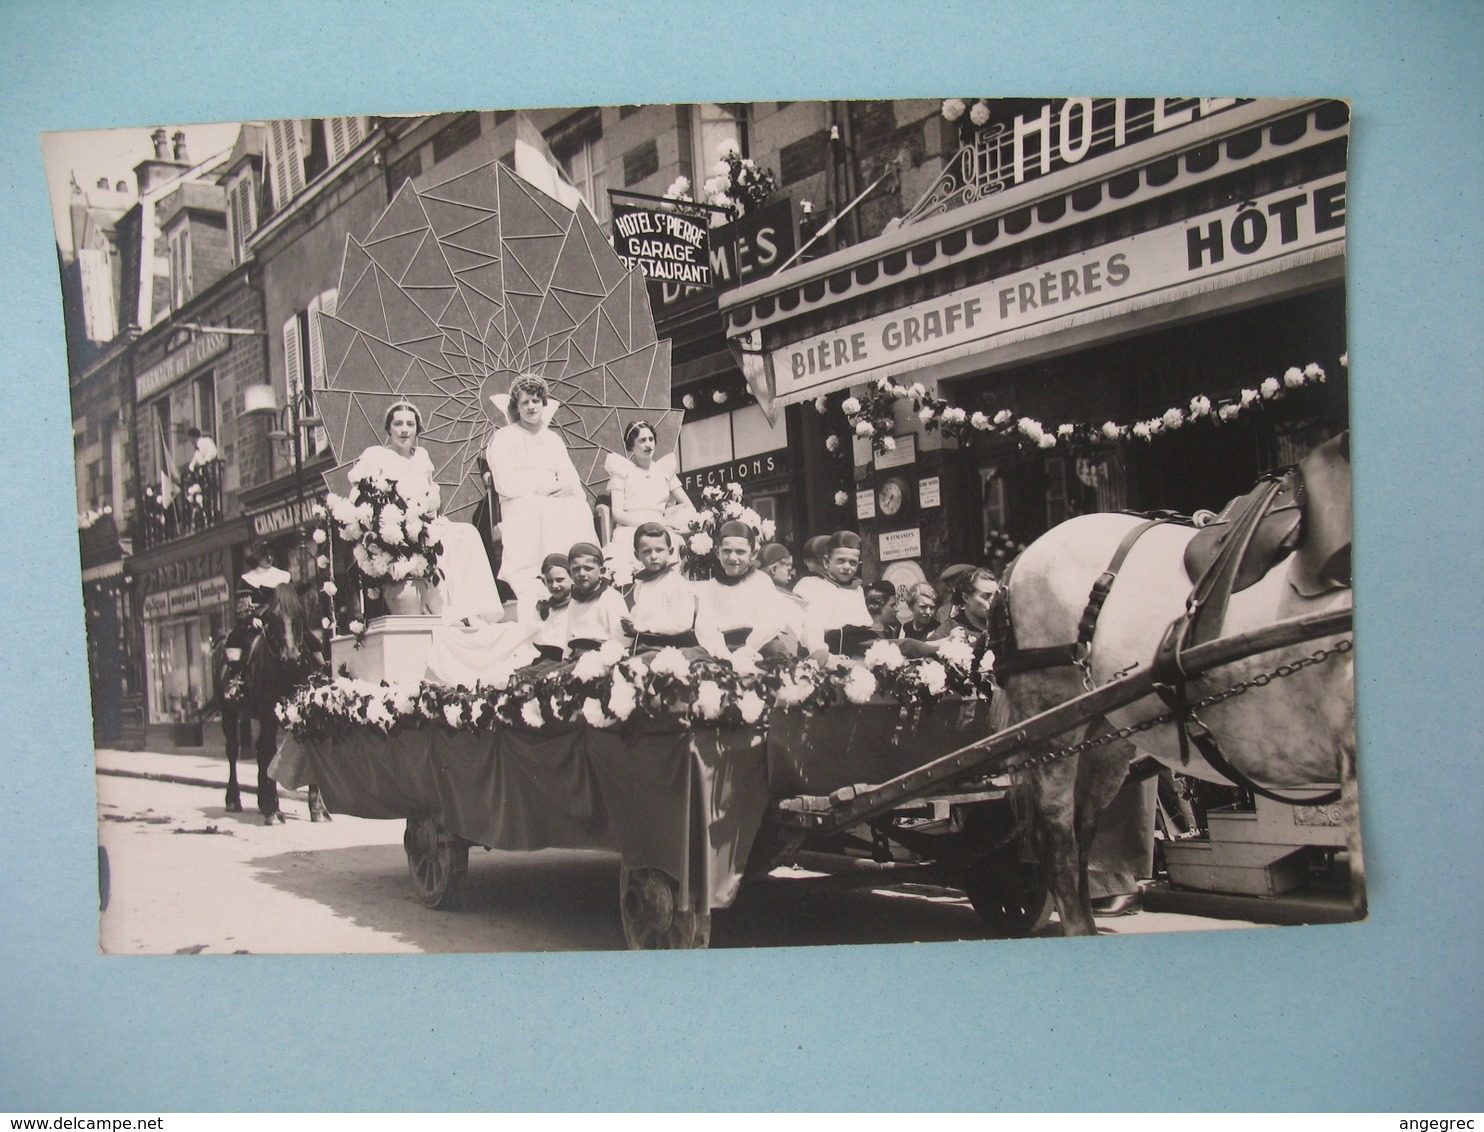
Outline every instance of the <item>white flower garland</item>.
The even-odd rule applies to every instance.
[[[849,396],[840,404],[856,437],[871,440],[878,455],[894,449],[895,405],[907,399],[915,415],[929,431],[937,429],[950,438],[971,430],[1012,437],[1023,445],[1046,449],[1067,446],[1085,447],[1136,440],[1148,443],[1158,436],[1206,419],[1216,424],[1227,423],[1255,409],[1280,400],[1294,391],[1328,381],[1325,369],[1312,362],[1302,368],[1289,366],[1280,377],[1268,377],[1256,386],[1221,398],[1198,394],[1185,405],[1173,406],[1158,415],[1130,423],[1071,421],[1048,427],[1036,419],[1003,408],[991,417],[982,412],[969,413],[930,393],[922,383],[902,385],[885,378],[876,379],[861,397]],[[1342,355],[1340,364],[1345,367],[1348,358]]]

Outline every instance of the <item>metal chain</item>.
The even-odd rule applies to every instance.
[[[1296,661],[1279,665],[1271,671],[1259,674],[1221,691],[1210,694],[1187,706],[1190,713],[1215,705],[1244,694],[1251,689],[1265,687],[1275,679],[1287,678],[1306,668],[1324,663],[1336,656],[1351,652],[1354,640],[1346,638]],[[1124,739],[1176,720],[1179,713],[1172,710],[1139,722],[1015,764],[1006,769],[1017,772],[1034,768]],[[1136,664],[1118,675],[1128,675]]]

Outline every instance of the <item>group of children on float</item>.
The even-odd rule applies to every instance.
[[[939,642],[950,637],[980,638],[987,627],[988,598],[996,586],[990,571],[961,566],[944,580],[955,592],[945,617],[940,615],[937,589],[926,582],[913,587],[908,596],[910,619],[900,615],[897,589],[888,582],[863,583],[860,574],[862,539],[849,529],[809,539],[804,548],[806,574],[791,586],[794,559],[786,546],[772,541],[759,546],[757,532],[746,522],[730,521],[719,526],[715,542],[718,570],[712,578],[693,582],[682,573],[672,531],[662,523],[645,522],[633,530],[633,549],[638,568],[627,600],[613,585],[605,569],[604,552],[595,544],[581,541],[565,554],[547,555],[540,570],[549,596],[537,604],[541,625],[533,641],[545,662],[563,662],[614,641],[639,653],[673,645],[693,656],[708,655],[746,667],[760,658],[839,655],[861,657],[872,641],[895,640],[908,657],[934,655]]]

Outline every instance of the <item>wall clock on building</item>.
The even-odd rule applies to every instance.
[[[905,480],[899,477],[891,477],[882,483],[877,490],[877,509],[885,517],[894,517],[902,513],[910,501],[909,486]]]

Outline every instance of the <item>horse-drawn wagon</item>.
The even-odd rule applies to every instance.
[[[1086,860],[1097,816],[1127,772],[1135,739],[1185,770],[1227,776],[1245,759],[1249,775],[1282,788],[1353,779],[1353,691],[1348,664],[1322,664],[1348,651],[1349,583],[1307,593],[1291,569],[1324,563],[1257,554],[1276,493],[1263,488],[1259,504],[1229,519],[1192,587],[1173,572],[1195,531],[1167,525],[1146,537],[1138,519],[1092,515],[1063,525],[1021,556],[1011,589],[1016,652],[1051,657],[1052,673],[1002,663],[994,695],[982,652],[909,688],[880,665],[859,681],[813,668],[802,690],[799,668],[746,676],[712,668],[685,673],[671,666],[671,685],[657,688],[629,657],[578,688],[530,683],[469,691],[398,683],[326,685],[289,704],[303,782],[317,782],[333,810],[407,822],[408,865],[421,900],[438,908],[454,902],[473,844],[520,851],[554,847],[616,851],[623,860],[620,910],[631,947],[705,945],[712,911],[731,904],[744,875],[803,853],[863,845],[896,875],[897,845],[923,873],[963,889],[993,932],[1022,935],[1046,921],[1053,895],[1066,931],[1093,931],[1086,887]],[[681,421],[669,395],[668,343],[656,339],[642,278],[622,267],[587,214],[565,215],[502,168],[483,168],[423,192],[406,183],[364,243],[349,242],[337,312],[321,318],[329,384],[317,392],[340,464],[330,482],[343,491],[346,466],[397,399],[420,395],[434,405],[426,432],[448,513],[475,512],[485,493],[474,467],[489,426],[488,393],[530,367],[549,375],[564,404],[554,420],[595,498],[605,483],[602,457],[636,418],[654,418],[661,447],[672,448]],[[1327,519],[1342,519],[1348,569],[1349,461],[1328,464]],[[502,263],[531,262],[540,247],[540,295],[505,290]],[[1229,702],[1243,690],[1280,683],[1274,705],[1234,719]],[[1041,870],[1028,864],[1026,824],[1007,775],[1015,773],[1039,819],[1032,824]],[[430,253],[450,240],[480,263],[459,273]],[[1199,713],[1233,739],[1226,758],[1215,750]],[[1316,540],[1311,522],[1307,552],[1338,550],[1337,528]],[[1112,585],[1120,567],[1143,583]],[[1327,640],[1305,660],[1295,648]],[[879,683],[900,694],[872,700]]]

